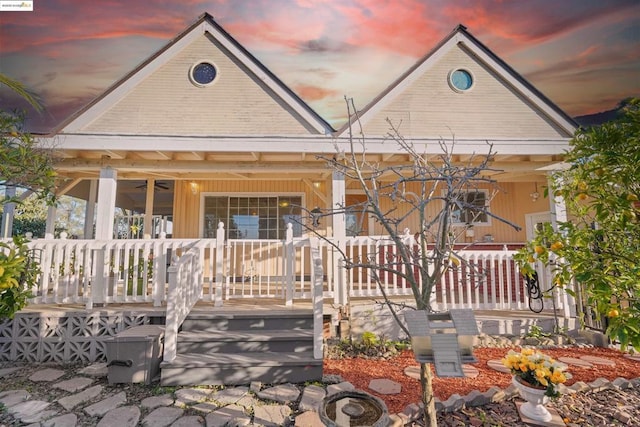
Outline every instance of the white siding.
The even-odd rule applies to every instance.
[[[457,45],[393,99],[389,100],[382,99],[383,107],[372,117],[367,118],[364,128],[366,135],[384,135],[389,131],[388,118],[398,127],[404,137],[459,138],[503,138],[526,139],[566,138],[567,134],[509,86],[494,72],[488,68],[461,46]],[[448,84],[448,73],[457,68],[468,69],[473,74],[475,82],[472,89],[464,93],[455,92]]]
[[[307,127],[291,108],[286,106],[261,82],[248,75],[242,65],[232,57],[211,37],[203,34],[143,81],[121,100],[82,130],[90,133],[166,135],[302,135],[316,132]],[[194,86],[189,79],[189,67],[202,60],[210,61],[216,65],[218,73],[217,80],[211,85],[203,88]]]

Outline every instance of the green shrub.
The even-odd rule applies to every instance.
[[[31,289],[36,285],[40,271],[39,266],[32,256],[32,254],[27,245],[27,240],[21,236],[15,236],[12,242],[0,242],[0,319],[9,318],[13,318],[16,312],[23,308],[27,304],[27,300],[32,297]]]

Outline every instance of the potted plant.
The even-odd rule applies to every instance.
[[[521,413],[531,419],[548,422],[553,417],[544,406],[550,398],[559,397],[558,385],[563,383],[572,376],[564,370],[568,367],[549,356],[531,348],[523,348],[519,353],[511,349],[501,362],[509,369],[513,375],[512,383],[519,391],[522,398],[527,401],[520,408]]]

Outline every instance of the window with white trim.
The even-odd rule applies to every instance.
[[[216,238],[216,232],[219,221],[224,224],[228,239],[284,239],[286,235],[286,227],[288,223],[292,224],[294,238],[302,235],[302,217],[301,210],[302,196],[204,196],[204,211],[203,238]]]
[[[474,190],[458,193],[456,205],[452,208],[451,213],[452,223],[458,225],[462,224],[479,225],[490,225],[490,218],[487,213],[489,209],[488,190]]]

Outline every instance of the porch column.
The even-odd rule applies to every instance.
[[[117,182],[117,172],[109,167],[101,168],[98,190],[96,226],[95,237],[96,240],[113,240],[113,232],[116,200]],[[95,279],[92,286],[91,295],[86,302],[87,309],[91,309],[94,304],[105,304],[107,301],[107,289],[110,271],[109,271],[111,251],[103,246],[94,251]]]
[[[143,224],[143,232],[144,238],[153,238],[153,209],[154,201],[155,179],[152,178],[147,180],[144,223]]]
[[[550,194],[549,201],[550,199],[550,206],[551,218],[553,229],[557,231],[559,222],[567,222],[568,218],[565,200],[562,196],[558,196]],[[554,293],[554,297],[562,306],[562,313],[564,318],[576,317],[576,299],[563,290],[556,290]],[[558,259],[557,262],[563,262],[563,259]]]
[[[98,181],[94,179],[89,181],[89,193],[86,205],[85,213],[84,226],[84,234],[83,232],[84,239],[92,239],[94,230],[94,221],[96,206],[97,197]]]
[[[117,172],[109,167],[101,168],[100,174],[98,191],[95,239],[100,240],[109,240],[113,239],[113,233],[115,212],[117,184]]]
[[[57,209],[55,205],[50,205],[47,209],[47,213],[45,225],[45,239],[54,239],[55,235],[55,222],[57,213]]]
[[[348,287],[344,262],[342,254],[346,252],[346,220],[344,211],[345,201],[345,183],[344,174],[338,171],[333,171],[332,176],[332,209],[341,212],[332,215],[333,229],[333,238],[338,250],[334,250],[334,279],[336,284],[334,298],[335,303],[345,308],[348,303]]]
[[[7,203],[3,206],[3,210],[0,233],[0,238],[11,238],[12,234],[14,216],[15,212],[15,203],[11,202],[12,203]],[[16,190],[15,186],[11,185],[7,185],[5,188],[5,198],[14,198],[16,194]]]

